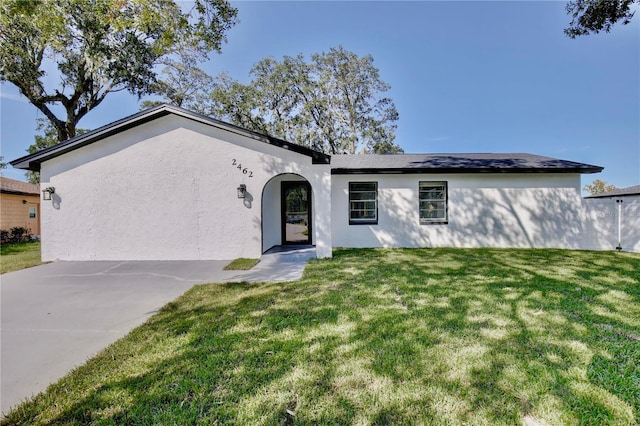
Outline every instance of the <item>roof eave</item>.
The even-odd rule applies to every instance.
[[[256,140],[304,155],[311,157],[313,164],[330,164],[330,156],[320,152],[276,138],[268,136],[177,107],[165,104],[145,110],[87,133],[60,143],[53,146],[17,159],[10,162],[13,167],[28,170],[39,171],[42,163],[58,156],[98,141],[123,131],[170,114],[174,114],[189,119],[217,127],[224,130],[249,137]]]
[[[22,191],[14,190],[0,189],[0,193],[7,194],[17,195],[28,196],[34,196],[39,197],[39,193],[35,193]]]
[[[588,199],[609,198],[621,198],[633,196],[639,196],[640,192],[629,192],[629,193],[607,194],[601,194],[586,196],[582,198]]]
[[[567,168],[558,169],[546,168],[335,168],[331,170],[331,174],[338,175],[363,174],[449,174],[472,173],[492,173],[515,174],[552,174],[556,173],[569,174],[587,174],[598,173],[602,171],[604,167],[594,166],[589,167]]]
[[[84,134],[67,140],[29,155],[17,159],[10,162],[13,167],[28,170],[39,171],[41,163],[74,150],[98,141],[130,128],[140,125],[169,114],[170,112],[164,104],[163,105],[142,111],[126,118],[116,121]]]

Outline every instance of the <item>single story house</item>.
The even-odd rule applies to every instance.
[[[0,176],[0,229],[8,231],[15,227],[21,227],[27,229],[31,235],[40,235],[40,195],[39,186],[32,184]]]
[[[333,247],[581,247],[581,174],[598,173],[603,167],[528,154],[468,154],[328,155],[172,106],[162,105],[133,115],[34,154],[10,162],[16,168],[41,171],[41,190],[49,200],[42,203],[42,260],[155,260],[256,258],[273,247],[290,244],[315,245],[317,257],[331,257]]]

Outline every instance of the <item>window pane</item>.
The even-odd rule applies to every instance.
[[[440,222],[447,221],[447,186],[446,182],[419,182],[419,216],[421,221],[426,223],[431,222]]]
[[[441,187],[436,188],[430,187],[432,188],[421,188],[420,191],[420,199],[437,199],[444,200],[445,198],[445,192],[443,188]]]
[[[36,208],[34,207],[29,207],[29,218],[36,218]]]
[[[376,189],[376,183],[374,182],[358,182],[356,183],[350,183],[350,191],[375,191]]]
[[[430,202],[423,208],[422,208],[420,212],[421,218],[444,218],[445,207],[443,202]]]
[[[364,192],[358,191],[352,191],[351,194],[351,200],[375,200],[375,191],[368,191]]]
[[[349,219],[354,222],[371,223],[375,223],[377,220],[377,182],[349,182]]]
[[[350,209],[353,210],[375,210],[376,206],[375,205],[375,201],[356,201],[350,203]]]
[[[375,211],[369,210],[352,210],[351,213],[351,219],[375,219]]]

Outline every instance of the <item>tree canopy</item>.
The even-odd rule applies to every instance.
[[[210,94],[214,88],[214,78],[208,74],[197,66],[197,59],[187,52],[180,52],[178,59],[169,58],[162,62],[164,66],[161,71],[162,78],[153,83],[151,90],[153,93],[161,96],[169,103],[193,111],[201,111],[204,105],[208,104]],[[141,103],[142,108],[149,108],[164,103],[163,101],[154,101],[146,100]]]
[[[602,31],[609,32],[614,24],[620,22],[624,25],[628,24],[636,12],[631,10],[634,4],[640,4],[640,0],[573,0],[568,3],[566,7],[567,13],[571,15],[572,19],[569,28],[565,29],[565,34],[571,38],[592,33],[598,33]]]
[[[592,184],[588,184],[584,186],[583,190],[590,192],[591,195],[595,195],[611,191],[618,189],[615,185],[611,185],[604,181],[599,179],[595,179]]]
[[[13,83],[30,102],[44,114],[56,130],[58,142],[75,136],[78,121],[102,102],[109,93],[126,90],[139,96],[158,91],[156,67],[176,60],[178,52],[186,54],[195,61],[206,59],[209,52],[220,50],[225,38],[225,32],[235,24],[237,11],[225,0],[194,0],[191,4],[169,0],[3,0],[0,4],[0,80]]]
[[[392,153],[403,152],[394,142],[398,113],[392,100],[382,95],[391,88],[382,80],[371,55],[361,57],[340,47],[318,54],[313,54],[308,62],[302,54],[295,57],[286,56],[280,61],[270,57],[259,61],[250,71],[251,81],[244,85],[224,73],[216,77],[210,103],[202,105],[199,111],[250,129],[277,137],[330,154],[365,152],[374,153]]]
[[[45,118],[39,118],[37,121],[37,131],[42,133],[34,135],[35,142],[28,147],[26,151],[30,154],[33,154],[58,143],[58,132],[51,122]],[[40,172],[36,171],[27,171],[25,175],[29,183],[36,184],[40,183]],[[76,135],[81,135],[89,131],[88,129],[76,128]]]

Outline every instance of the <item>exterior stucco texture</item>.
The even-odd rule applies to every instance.
[[[335,246],[358,247],[528,247],[578,247],[582,224],[579,215],[580,197],[579,190],[580,180],[579,175],[543,175],[467,174],[449,175],[408,174],[404,175],[365,175],[333,176],[333,203],[337,206],[348,206],[348,182],[366,181],[378,183],[378,224],[349,225],[347,209],[334,209],[332,221]],[[448,186],[447,209],[447,223],[421,224],[419,217],[419,182],[446,181]]]
[[[201,260],[245,257],[256,258],[278,241],[263,242],[262,229],[280,229],[279,215],[268,214],[268,222],[263,222],[263,209],[275,201],[262,199],[270,180],[291,176],[292,180],[305,179],[312,185],[316,217],[330,217],[329,165],[313,164],[310,157],[175,115],[168,115],[111,136],[44,162],[41,167],[41,180],[43,185],[56,187],[53,201],[42,203],[42,260]],[[319,257],[330,255],[330,223],[320,220],[313,228],[316,232],[312,239],[318,250]],[[246,198],[239,199],[236,190],[240,184],[246,185]]]

